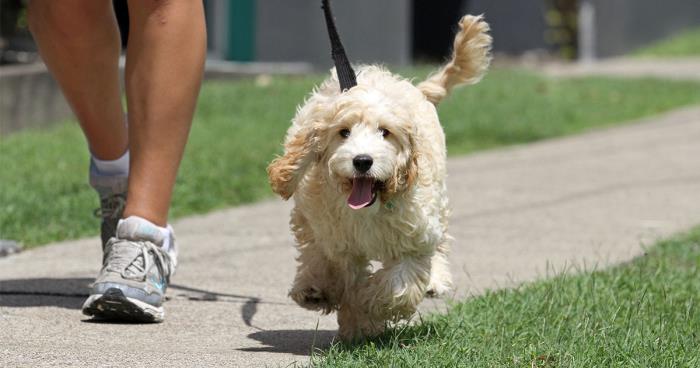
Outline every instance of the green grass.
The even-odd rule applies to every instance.
[[[665,111],[679,106],[700,103],[700,84],[651,80],[620,80],[600,78],[570,79],[550,79],[524,71],[492,70],[480,85],[459,90],[440,106],[439,112],[446,131],[450,154],[461,154],[480,149],[527,142],[579,132]],[[296,107],[321,77],[275,78],[269,86],[261,86],[250,80],[231,82],[207,82],[203,87],[190,139],[176,184],[171,213],[175,217],[246,203],[270,196],[265,169],[268,162],[281,151],[283,138]],[[96,196],[87,185],[88,158],[85,142],[76,124],[69,122],[49,131],[28,131],[0,138],[0,238],[20,240],[27,246],[97,234],[98,222],[91,214],[97,203]]]
[[[700,28],[696,28],[681,33],[666,39],[660,41],[636,51],[634,55],[642,57],[679,57],[700,56]]]
[[[553,279],[529,283],[517,288],[489,292],[454,305],[447,314],[424,317],[423,322],[411,327],[390,331],[382,338],[357,346],[336,345],[312,359],[313,366],[321,367],[587,367],[700,367],[700,236],[700,227],[686,235],[662,242],[650,249],[647,254],[631,262],[608,270],[572,275],[563,274]]]

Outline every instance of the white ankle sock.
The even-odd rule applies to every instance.
[[[97,158],[91,154],[91,158],[98,175],[105,176],[128,176],[129,172],[129,150],[127,150],[122,156],[114,160],[102,160]]]
[[[125,236],[124,234],[129,238],[135,234],[154,234],[153,228],[162,235],[163,239],[161,247],[164,251],[169,252],[174,245],[170,243],[173,236],[173,228],[169,224],[164,227],[159,226],[139,216],[129,216],[128,218],[120,219],[118,223],[117,230],[118,236]],[[145,225],[145,227],[140,225],[135,227],[132,225],[130,230],[122,230],[126,232],[121,234],[119,229],[125,221],[131,222],[131,224],[138,223]],[[146,237],[150,238],[151,236]]]
[[[163,242],[162,249],[167,252],[169,252],[171,248],[172,231],[172,227],[168,224],[167,227],[163,228],[164,227],[158,227],[160,231],[161,231],[165,238]]]

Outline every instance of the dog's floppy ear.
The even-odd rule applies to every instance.
[[[385,201],[389,200],[392,196],[400,192],[402,192],[412,187],[418,178],[418,163],[419,151],[412,133],[408,137],[410,147],[405,165],[398,166],[393,174],[385,183],[385,188],[382,199]]]
[[[405,169],[405,189],[409,188],[413,186],[418,177],[418,152],[417,147],[412,136],[410,137],[411,147],[411,153]]]
[[[299,182],[303,177],[306,170],[315,160],[317,154],[318,134],[317,130],[313,125],[315,124],[311,124],[306,128],[301,128],[285,141],[285,151],[284,155],[273,160],[270,164],[267,169],[269,180],[272,190],[286,200],[292,196]]]
[[[447,96],[453,87],[462,84],[474,84],[480,81],[489,66],[491,58],[490,52],[492,39],[488,33],[489,25],[484,21],[482,16],[465,15],[459,22],[460,29],[455,38],[451,60],[443,67],[424,81],[416,86],[423,93],[430,102],[436,105]]]

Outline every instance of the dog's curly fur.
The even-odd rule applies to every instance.
[[[457,85],[478,83],[489,65],[491,40],[488,26],[481,17],[467,15],[462,18],[450,62],[417,86],[377,66],[360,66],[356,86],[341,94],[335,73],[318,87],[298,110],[285,140],[285,154],[269,164],[268,173],[273,190],[284,198],[296,198],[291,221],[299,252],[297,273],[289,295],[302,307],[327,313],[338,311],[339,336],[346,341],[380,334],[388,321],[411,317],[425,295],[439,295],[451,289],[451,279],[448,264],[448,204],[445,181],[446,152],[444,135],[435,107]],[[371,177],[375,201],[361,209],[351,209],[346,202],[352,190],[353,177]],[[353,158],[361,154],[372,156],[373,164],[367,173],[359,173],[353,165]],[[372,273],[370,261],[381,261],[382,268]]]

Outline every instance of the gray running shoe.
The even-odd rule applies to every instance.
[[[144,219],[137,217],[130,217],[119,222],[115,236],[106,243],[102,269],[92,287],[91,294],[82,307],[83,313],[97,319],[130,322],[159,322],[164,319],[164,311],[162,305],[170,277],[175,271],[177,254],[172,229],[170,239],[166,239],[156,226]],[[168,241],[170,249],[167,253],[161,248]]]
[[[101,218],[101,236],[103,252],[107,243],[116,233],[117,223],[122,217],[126,202],[128,182],[128,176],[102,176],[96,173],[94,165],[91,160],[90,173],[90,184],[98,193],[100,200],[100,208],[96,209],[94,213],[95,216]]]

